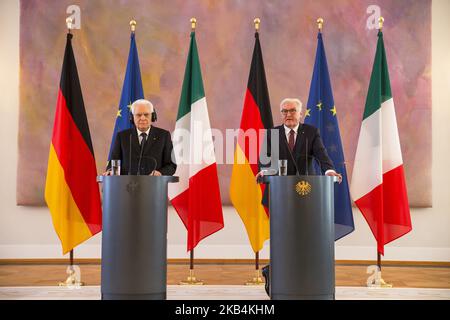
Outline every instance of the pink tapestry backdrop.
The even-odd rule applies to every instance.
[[[136,37],[145,96],[155,104],[158,112],[157,126],[173,131],[175,124],[189,42],[190,18],[195,16],[198,22],[196,34],[211,125],[225,133],[226,129],[239,128],[254,42],[253,18],[261,17],[260,37],[275,124],[280,123],[279,102],[286,97],[298,97],[306,104],[311,79],[317,40],[316,18],[322,17],[324,21],[323,35],[349,177],[351,173],[376,46],[377,30],[367,27],[374,18],[373,1],[329,0],[242,1],[172,0],[168,1],[128,0],[81,0],[77,1],[21,0],[20,41],[20,89],[19,150],[17,203],[21,205],[44,205],[44,193],[47,162],[66,36],[65,19],[67,6],[75,4],[81,8],[81,29],[73,31],[73,45],[99,173],[104,170],[119,102],[129,49],[130,35],[129,20],[137,20]],[[410,205],[420,207],[431,206],[431,0],[405,1],[377,0],[376,4],[385,20],[383,29],[407,182]],[[229,184],[232,164],[219,165],[220,184],[223,203],[229,204]]]

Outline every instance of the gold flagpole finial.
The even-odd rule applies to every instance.
[[[136,29],[136,24],[138,23],[134,20],[131,20],[129,24],[131,28],[131,31],[134,33]]]
[[[258,32],[259,32],[260,25],[261,21],[260,18],[255,18],[254,21],[255,31]]]
[[[71,33],[71,31],[73,24],[72,26],[73,21],[71,17],[67,17],[69,18],[66,18],[66,24],[68,31],[68,33]]]
[[[191,24],[191,28],[193,32],[194,30],[195,32],[196,26],[197,21],[196,18],[192,18],[190,20]]]
[[[379,24],[379,28],[381,32],[382,31],[384,20],[383,16],[382,18],[381,16],[378,20]]]
[[[319,32],[323,31],[322,30],[324,21],[323,18],[319,17],[316,22],[317,23]]]

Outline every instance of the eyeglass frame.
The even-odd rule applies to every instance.
[[[298,111],[297,108],[293,108],[295,109],[281,109],[280,112],[285,116],[289,113],[293,114],[297,112]]]

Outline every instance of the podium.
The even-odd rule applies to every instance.
[[[102,244],[101,283],[101,295],[103,300],[130,299],[148,299],[157,300],[166,299],[167,269],[167,212],[168,206],[167,183],[178,182],[178,177],[168,176],[139,176],[127,175],[125,176],[103,176],[103,221]]]
[[[335,299],[334,226],[334,178],[326,176],[265,176],[263,180],[269,187],[270,225],[270,267],[271,299],[278,300],[296,300]]]

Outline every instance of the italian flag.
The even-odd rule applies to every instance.
[[[405,181],[404,169],[393,100],[391,90],[387,63],[383,40],[383,34],[379,30],[376,54],[370,81],[354,164],[351,187],[352,196],[355,203],[367,221],[377,241],[378,252],[384,255],[384,245],[402,236],[412,230],[409,206]]]
[[[195,37],[195,32],[192,32],[188,56],[175,129],[173,135],[174,151],[177,167],[175,175],[179,177],[179,183],[169,185],[169,199],[188,231],[187,250],[191,251],[204,238],[218,231],[224,227],[223,217],[216,162],[207,106],[201,73],[200,65]]]

